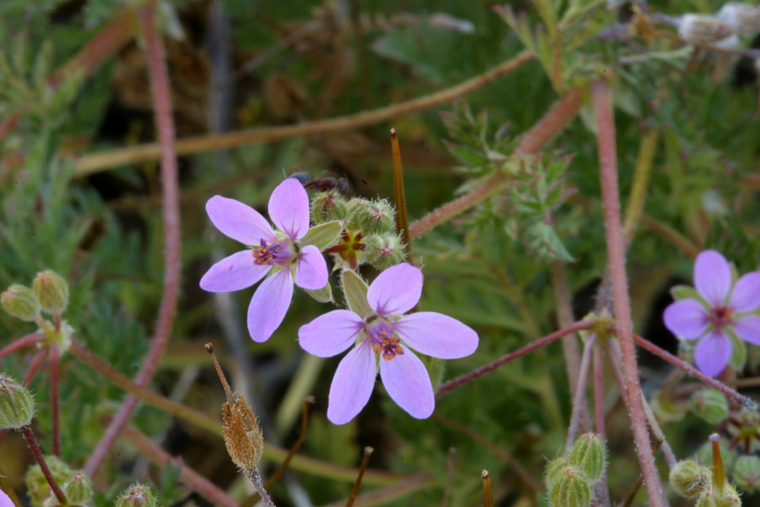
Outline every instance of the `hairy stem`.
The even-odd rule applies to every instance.
[[[177,168],[174,145],[174,129],[168,73],[161,39],[155,20],[155,9],[151,3],[139,7],[137,14],[146,44],[149,73],[161,154],[162,211],[165,241],[165,263],[164,286],[156,327],[149,351],[144,360],[136,380],[137,384],[143,387],[149,383],[156,371],[167,344],[173,324],[179,289],[181,264],[180,251],[180,218],[178,198]],[[121,430],[125,426],[137,404],[138,399],[129,394],[112,420],[101,441],[97,444],[84,469],[87,474],[92,476],[102,463]]]
[[[53,454],[60,458],[61,454],[60,425],[59,387],[59,381],[60,351],[56,342],[50,344],[49,351],[50,381],[51,393],[52,429],[52,446]]]
[[[68,505],[68,501],[62,490],[53,477],[51,472],[46,462],[30,426],[22,426],[21,431],[29,446],[35,459],[40,467],[40,469],[47,482],[60,505],[64,506]]]
[[[256,467],[253,467],[246,470],[246,475],[255,489],[258,491],[262,501],[265,507],[275,507],[275,506],[268,494],[262,482],[261,477]]]
[[[24,336],[11,342],[10,344],[0,349],[0,358],[10,354],[20,349],[31,346],[44,341],[46,337],[43,333],[33,333]]]
[[[527,354],[536,349],[546,345],[568,334],[577,332],[577,331],[591,328],[593,323],[586,321],[581,321],[552,333],[494,361],[478,368],[468,373],[444,383],[440,386],[436,392],[436,396],[440,396],[497,368],[511,361]]]
[[[665,497],[654,461],[641,398],[638,394],[641,390],[634,345],[627,278],[625,267],[625,252],[620,215],[615,138],[615,128],[609,88],[604,80],[598,79],[591,84],[590,90],[596,119],[605,228],[617,334],[620,341],[625,388],[628,392],[626,406],[631,420],[636,450],[644,478],[649,502],[652,507],[664,507],[668,505]]]
[[[595,334],[591,334],[584,345],[579,374],[578,375],[578,382],[573,401],[573,407],[567,435],[566,446],[568,450],[572,448],[577,432],[581,409],[580,407],[586,404],[586,390],[588,375],[590,369],[592,353],[594,349],[594,345],[597,339]]]
[[[595,433],[599,435],[602,439],[606,441],[605,415],[604,404],[604,355],[601,343],[595,343],[593,354],[594,403],[595,415]],[[601,479],[594,487],[595,497],[598,502],[597,507],[608,507],[610,503],[609,491],[606,468]]]

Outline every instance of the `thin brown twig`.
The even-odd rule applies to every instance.
[[[21,431],[35,459],[40,467],[40,469],[47,482],[60,505],[68,505],[68,501],[65,495],[53,476],[45,460],[41,450],[32,431],[30,426],[22,426]]]
[[[367,507],[377,505],[382,505],[391,504],[394,500],[402,498],[410,494],[423,489],[435,486],[437,482],[430,474],[424,473],[417,473],[391,486],[380,488],[368,493],[360,495],[356,498],[353,507]],[[345,502],[341,500],[324,506],[325,507],[345,507]]]
[[[181,139],[176,144],[176,155],[184,155],[252,144],[272,142],[293,137],[346,130],[372,125],[401,116],[428,109],[444,104],[481,88],[498,78],[515,70],[534,58],[532,52],[525,50],[512,58],[482,74],[451,87],[416,99],[357,114],[330,119],[277,127],[269,127],[229,133]],[[74,176],[83,176],[121,165],[158,159],[161,152],[160,145],[154,143],[129,148],[99,152],[84,156],[78,161]]]
[[[166,346],[173,325],[179,290],[181,265],[180,238],[180,222],[177,167],[174,143],[174,129],[168,72],[161,39],[155,20],[155,8],[153,4],[144,4],[136,11],[146,44],[149,74],[159,140],[161,160],[162,212],[165,242],[165,261],[164,288],[155,331],[148,351],[136,380],[137,384],[144,387],[149,383],[156,371]],[[127,423],[138,401],[136,397],[128,395],[111,421],[105,433],[85,465],[84,471],[91,477],[102,463],[121,430]]]
[[[363,456],[358,475],[346,504],[345,507],[352,507],[357,496],[359,488],[361,484],[363,476],[368,464],[369,459],[374,450],[372,447],[365,447],[363,451]]]
[[[548,344],[568,334],[591,328],[593,323],[586,321],[580,321],[572,325],[554,332],[517,350],[461,376],[441,384],[436,392],[436,396],[440,396],[499,367],[532,351]]]
[[[492,493],[491,480],[489,472],[487,470],[483,470],[482,473],[483,490],[484,502],[484,507],[494,507],[494,503]]]
[[[60,361],[60,352],[57,343],[54,342],[49,345],[49,358],[50,376],[51,398],[52,434],[52,449],[55,456],[60,458],[61,454],[60,425],[59,385]]]

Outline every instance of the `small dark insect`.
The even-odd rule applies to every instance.
[[[313,178],[306,172],[297,172],[288,177],[297,179],[307,189],[313,189],[319,191],[326,191],[335,190],[346,197],[351,191],[350,185],[346,179],[333,176],[329,176]]]

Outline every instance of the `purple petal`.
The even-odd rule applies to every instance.
[[[347,423],[355,417],[367,403],[372,392],[376,375],[376,369],[375,356],[368,340],[365,340],[346,355],[341,361],[337,369],[330,388],[327,416],[329,420],[335,424],[340,425]]]
[[[280,325],[291,302],[293,291],[293,282],[290,269],[284,268],[264,281],[255,292],[248,309],[247,323],[250,336],[255,342],[265,342]]]
[[[714,305],[720,304],[724,302],[731,288],[733,282],[732,273],[730,266],[726,259],[719,252],[712,250],[707,250],[700,253],[696,259],[694,269],[694,283],[698,293],[708,301]]]
[[[401,315],[414,307],[420,299],[423,282],[423,278],[421,270],[407,263],[403,263],[384,270],[370,285],[367,295],[367,300],[371,308],[380,315]]]
[[[249,246],[259,246],[261,239],[271,242],[277,240],[271,227],[261,214],[250,207],[236,200],[217,196],[210,198],[206,205],[206,210],[209,217],[218,230],[227,236]]]
[[[361,317],[353,312],[346,310],[334,310],[317,318],[299,329],[299,343],[305,351],[319,357],[331,357],[342,352],[352,345],[363,327],[364,323]]]
[[[315,290],[322,289],[327,284],[328,278],[327,264],[323,256],[315,245],[307,245],[300,252],[296,267],[295,282],[298,286],[308,290]]]
[[[226,292],[235,291],[249,287],[262,279],[272,267],[265,265],[255,265],[251,250],[244,250],[227,257],[213,265],[200,280],[200,287],[204,290],[211,292]]]
[[[732,353],[732,345],[730,339],[722,331],[715,331],[702,338],[696,345],[694,356],[697,367],[704,373],[709,376],[714,377],[720,374],[728,364]]]
[[[433,412],[435,406],[434,395],[431,381],[428,372],[421,360],[409,348],[404,348],[404,354],[397,355],[391,360],[380,359],[380,374],[386,390],[393,400],[413,417],[420,419],[428,418]]]
[[[302,184],[294,178],[287,178],[275,188],[269,200],[269,215],[276,226],[283,231],[293,240],[301,239],[308,231],[310,216],[308,195]]]
[[[443,359],[451,359],[464,357],[470,355],[478,348],[478,337],[476,332],[456,319],[436,312],[418,312],[404,317],[393,324],[395,330],[408,346],[425,355]]]
[[[730,300],[730,308],[736,312],[750,312],[760,308],[760,272],[752,272],[740,277],[733,289]]]
[[[1,490],[0,491],[0,507],[14,507],[14,503],[13,502],[7,494]]]
[[[747,342],[760,346],[760,317],[753,315],[747,315],[736,320],[733,325],[734,331],[739,338]]]
[[[708,321],[708,315],[707,311],[699,301],[692,299],[684,299],[671,304],[664,310],[663,319],[666,326],[672,333],[681,338],[689,340],[696,339],[703,335],[707,329]]]

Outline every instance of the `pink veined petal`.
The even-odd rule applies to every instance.
[[[690,340],[696,339],[703,335],[707,329],[708,323],[708,315],[707,311],[699,301],[692,299],[684,299],[670,304],[665,310],[663,316],[664,323],[669,330],[678,337]]]
[[[264,217],[254,209],[236,200],[216,195],[209,200],[206,205],[207,214],[212,222],[220,232],[233,239],[249,246],[259,246],[261,239],[272,242],[277,240],[271,227]]]
[[[446,315],[434,312],[419,312],[408,315],[393,323],[394,329],[409,347],[425,355],[443,359],[451,359],[464,357],[470,355],[478,348],[478,335],[474,330],[457,320]]]
[[[269,215],[276,226],[287,234],[293,240],[299,240],[308,232],[310,217],[308,195],[302,184],[294,178],[287,178],[275,188],[269,200]]]
[[[14,507],[14,503],[13,502],[7,494],[1,490],[0,491],[0,507]]]
[[[329,399],[327,414],[329,420],[336,425],[342,425],[352,420],[368,402],[374,386],[376,374],[375,356],[368,340],[364,341],[348,353],[341,361],[337,369],[330,388]]]
[[[747,342],[760,346],[760,316],[748,315],[737,319],[733,324],[733,328],[737,336],[741,339]]]
[[[258,288],[254,294],[248,309],[247,321],[249,333],[252,339],[257,342],[264,342],[269,338],[282,322],[292,299],[293,291],[293,282],[290,269],[285,268],[265,280]]]
[[[739,278],[732,292],[729,305],[732,310],[736,312],[751,312],[760,308],[760,272],[753,272],[744,275]]]
[[[731,268],[728,262],[723,255],[716,251],[712,250],[707,250],[700,253],[696,259],[694,269],[694,281],[695,287],[699,294],[703,297],[710,303],[714,305],[724,303],[729,292],[733,281]]]
[[[204,290],[211,292],[226,292],[235,291],[249,287],[262,279],[272,267],[267,265],[255,265],[252,250],[244,250],[227,257],[214,264],[204,275],[200,281],[200,287]]]
[[[704,373],[709,376],[714,377],[720,374],[728,364],[732,353],[732,345],[730,339],[721,331],[715,331],[702,338],[696,345],[694,356],[697,367]]]
[[[380,359],[380,374],[385,388],[389,395],[398,405],[412,416],[418,419],[428,418],[433,412],[435,407],[435,400],[431,381],[428,372],[421,360],[409,349],[402,346],[404,353],[389,360]]]
[[[348,310],[334,310],[317,318],[299,329],[299,343],[306,352],[319,357],[331,357],[344,351],[353,344],[356,338],[363,327],[364,323],[360,316]]]
[[[384,270],[371,284],[367,294],[367,300],[371,308],[380,315],[401,315],[414,307],[420,299],[423,282],[423,276],[421,270],[406,263],[402,263]]]
[[[326,261],[316,246],[312,245],[307,245],[301,251],[296,266],[295,281],[296,285],[305,289],[312,290],[322,289],[327,284],[328,278],[328,273]]]

